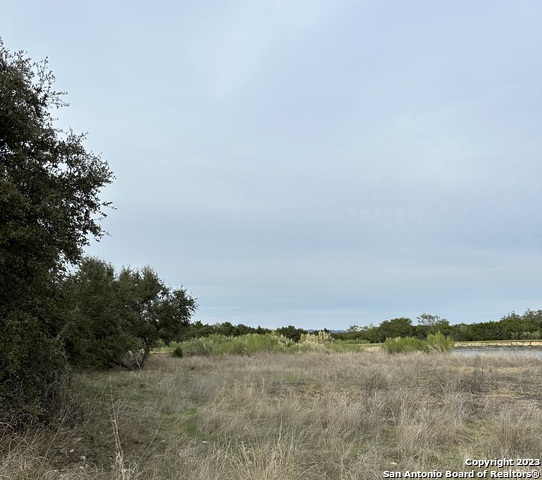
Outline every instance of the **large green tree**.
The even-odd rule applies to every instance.
[[[128,331],[130,326],[130,317],[125,298],[121,291],[114,268],[109,262],[91,258],[84,258],[76,271],[67,276],[63,283],[63,290],[69,310],[63,335],[65,340],[66,352],[71,365],[82,368],[107,368],[118,359],[122,360],[128,351],[137,347]]]
[[[47,61],[34,63],[22,52],[11,53],[0,40],[0,336],[0,416],[21,418],[22,413],[35,413],[50,402],[60,383],[65,363],[62,340],[65,310],[58,295],[58,284],[66,266],[77,262],[90,236],[100,237],[103,233],[99,222],[108,204],[99,199],[100,190],[114,178],[107,163],[83,147],[84,136],[62,131],[55,126],[52,111],[64,105],[61,92],[53,90],[54,76],[48,69]]]
[[[78,270],[66,278],[63,289],[70,307],[71,320],[68,324],[65,332],[67,351],[71,362],[78,367],[89,368],[102,368],[117,364],[128,369],[140,369],[144,367],[152,350],[161,341],[165,343],[181,339],[189,324],[190,318],[196,308],[196,301],[183,289],[169,289],[151,267],[145,267],[141,269],[124,268],[117,274],[109,263],[95,258],[84,258]]]
[[[379,341],[384,342],[387,338],[408,337],[412,336],[414,330],[413,329],[412,322],[409,318],[401,317],[388,320],[384,321],[380,324],[379,329]]]
[[[196,300],[189,295],[183,288],[177,289],[168,288],[152,268],[147,266],[140,269],[123,268],[118,275],[118,280],[121,288],[123,301],[128,308],[128,312],[130,316],[129,331],[136,343],[135,348],[131,350],[132,360],[137,368],[143,368],[152,349],[161,341],[167,344],[173,341],[181,340],[183,332],[187,329],[192,315],[197,307]]]

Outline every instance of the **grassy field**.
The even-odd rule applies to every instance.
[[[72,387],[72,405],[54,424],[19,435],[4,428],[0,440],[0,479],[252,479],[256,480],[321,479],[378,479],[387,471],[465,471],[473,468],[464,466],[465,459],[522,458],[541,458],[542,445],[542,358],[495,353],[469,357],[439,354],[388,355],[378,350],[334,353],[314,352],[292,354],[276,353],[240,356],[174,358],[166,354],[154,355],[144,372],[89,373],[77,376]]]

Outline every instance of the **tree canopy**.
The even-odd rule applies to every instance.
[[[84,258],[78,270],[67,277],[63,283],[63,289],[72,316],[65,333],[67,352],[71,362],[77,366],[85,368],[105,368],[112,365],[118,365],[130,369],[142,369],[148,359],[152,348],[156,347],[159,342],[167,343],[180,340],[196,307],[196,301],[183,289],[169,289],[151,267],[145,267],[141,269],[124,268],[117,274],[110,263],[94,258]]]
[[[16,410],[17,406],[40,405],[46,402],[65,365],[62,346],[63,306],[58,300],[58,283],[67,265],[77,263],[90,236],[99,238],[103,233],[100,222],[109,203],[100,200],[100,189],[112,181],[113,175],[106,162],[83,147],[85,136],[63,131],[55,126],[52,111],[67,104],[62,101],[63,93],[53,90],[54,76],[48,69],[47,61],[33,62],[22,52],[11,53],[0,40],[0,330],[0,411],[5,414],[8,405]]]

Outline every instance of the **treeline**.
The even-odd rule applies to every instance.
[[[378,326],[372,325],[363,327],[351,326],[347,332],[334,334],[335,338],[346,340],[364,340],[372,343],[383,342],[388,338],[404,337],[414,337],[422,340],[439,331],[446,336],[450,336],[456,341],[511,340],[524,339],[542,339],[542,310],[533,311],[528,309],[523,315],[509,313],[497,321],[491,321],[469,324],[460,324],[450,325],[449,321],[434,315],[424,314],[417,317],[418,324],[414,325],[410,318],[397,318],[385,321]]]
[[[424,313],[417,318],[417,325],[410,318],[402,317],[384,321],[378,326],[371,325],[362,327],[352,325],[346,332],[334,332],[324,329],[332,338],[340,340],[361,341],[372,343],[384,343],[388,338],[411,337],[426,341],[429,335],[434,335],[438,332],[457,341],[507,340],[526,339],[542,339],[542,310],[534,311],[528,310],[522,315],[511,313],[506,315],[498,321],[491,321],[479,323],[450,325],[449,321],[438,316]],[[185,331],[183,339],[202,338],[216,334],[235,337],[253,333],[262,334],[276,332],[298,343],[302,335],[306,335],[313,331],[294,327],[290,325],[272,330],[261,326],[253,327],[241,324],[235,326],[229,322],[219,323],[211,325],[197,321],[190,324]]]
[[[195,338],[204,338],[216,334],[225,336],[236,337],[249,334],[267,334],[273,332],[280,334],[296,342],[298,342],[303,334],[308,334],[308,331],[291,325],[275,329],[271,329],[259,326],[253,327],[242,324],[234,325],[228,322],[213,324],[205,324],[200,321],[195,321],[188,325],[184,333],[183,339],[187,340]]]

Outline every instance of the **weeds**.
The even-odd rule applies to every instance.
[[[6,430],[0,438],[0,478],[24,479],[170,480],[185,479],[368,479],[381,478],[383,470],[460,470],[466,458],[537,457],[542,449],[542,399],[538,388],[542,381],[542,361],[535,357],[514,357],[504,353],[472,357],[448,355],[389,355],[378,351],[334,353],[316,351],[289,355],[266,353],[249,356],[186,356],[182,359],[156,354],[145,371],[139,372],[94,373],[80,376],[74,384],[76,399],[81,407],[80,421],[20,434]]]

